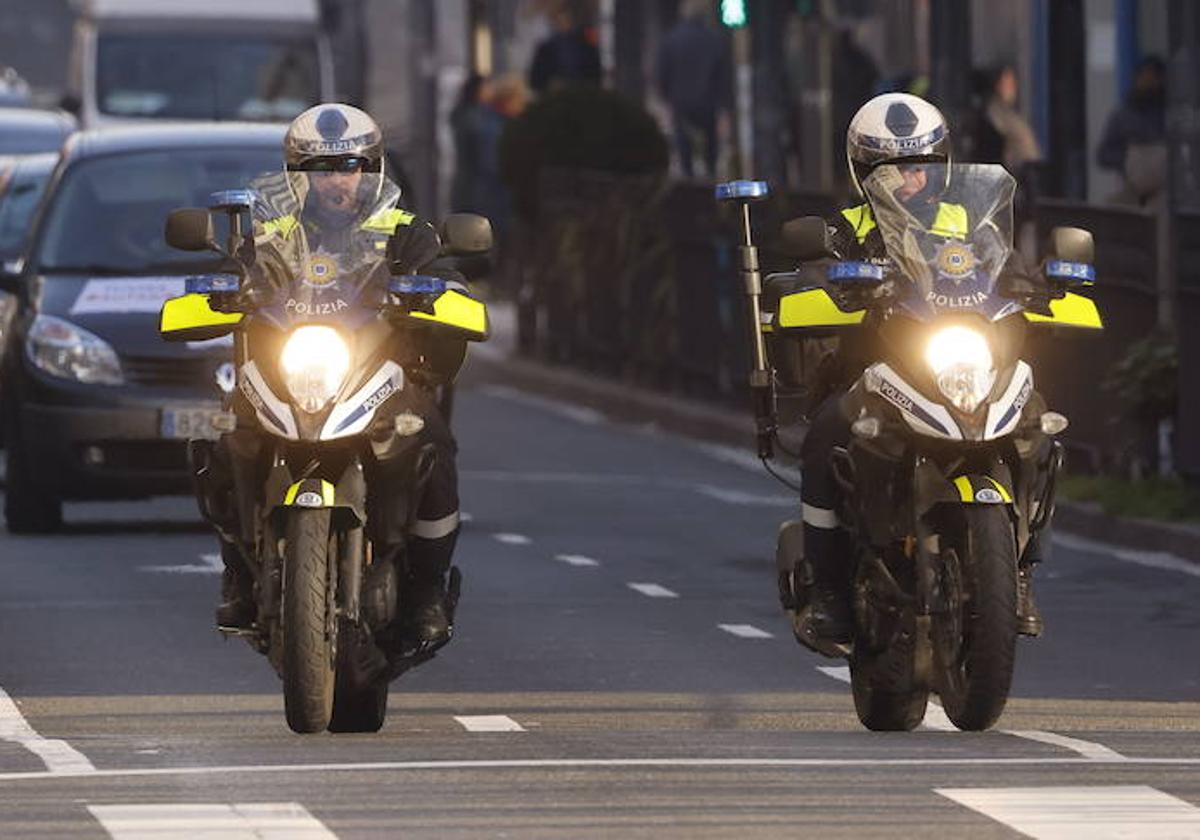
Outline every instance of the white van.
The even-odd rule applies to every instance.
[[[286,122],[313,104],[336,98],[330,44],[321,29],[318,0],[74,0],[77,13],[65,107],[78,113],[82,127],[156,119],[217,121],[234,120]]]

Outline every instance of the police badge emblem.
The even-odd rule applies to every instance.
[[[326,254],[313,254],[308,259],[303,278],[304,285],[314,288],[325,288],[336,281],[339,271],[339,265],[335,258]]]
[[[943,277],[959,283],[974,272],[977,261],[970,244],[954,241],[949,241],[942,245],[937,254],[935,260],[938,273]]]

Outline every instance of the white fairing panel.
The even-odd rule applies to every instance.
[[[290,440],[299,440],[299,434],[292,411],[289,405],[276,397],[271,391],[254,361],[251,361],[242,367],[239,379],[239,387],[243,394],[255,409],[258,420],[267,431]]]
[[[912,430],[926,436],[949,440],[963,440],[961,429],[946,408],[926,398],[906,382],[887,363],[878,363],[867,369],[863,376],[864,386],[868,392],[878,394],[898,409]]]
[[[1031,367],[1025,361],[1018,361],[1011,382],[1001,397],[989,406],[986,425],[985,440],[992,440],[1011,433],[1017,426],[1023,411],[1033,392],[1033,377]]]
[[[331,440],[359,434],[366,430],[372,421],[378,408],[391,397],[404,389],[404,376],[402,368],[394,362],[388,360],[366,384],[347,399],[335,406],[321,432],[320,440]]]

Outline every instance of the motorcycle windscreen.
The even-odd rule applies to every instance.
[[[879,166],[862,182],[889,257],[905,278],[897,304],[917,320],[931,320],[944,314],[973,312],[995,321],[1020,309],[1015,302],[996,293],[997,281],[1013,249],[1013,201],[1016,185],[1011,175],[999,165],[917,162]]]

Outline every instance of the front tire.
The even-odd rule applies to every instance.
[[[288,513],[284,559],[283,594],[283,681],[286,718],[290,728],[298,734],[324,731],[330,723],[333,707],[335,667],[334,635],[330,618],[329,542],[330,512],[326,510],[293,510]]]
[[[1006,705],[1013,673],[1018,626],[1017,603],[1017,563],[1015,539],[1007,509],[998,505],[981,505],[964,508],[963,542],[958,552],[964,598],[961,607],[961,643],[952,661],[943,662],[940,695],[946,714],[959,729],[973,731],[987,730],[998,720]]]

